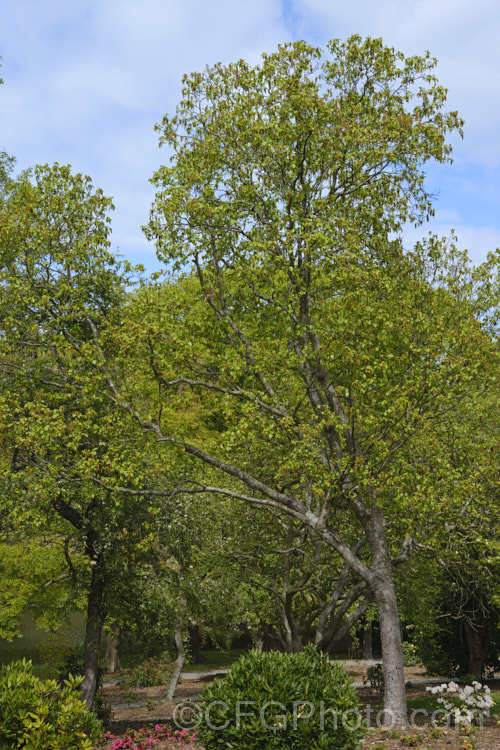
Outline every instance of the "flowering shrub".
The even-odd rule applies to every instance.
[[[434,695],[438,695],[437,702],[443,706],[456,725],[478,723],[485,717],[489,717],[490,708],[494,703],[488,686],[482,686],[478,681],[473,681],[471,685],[460,686],[454,681],[431,687],[426,687],[427,691]]]
[[[121,738],[109,733],[104,734],[101,741],[101,747],[105,744],[112,743],[109,746],[110,750],[149,750],[161,741],[177,741],[187,743],[196,741],[196,732],[190,732],[185,729],[170,730],[167,726],[156,724],[154,730],[144,728],[136,731],[132,730],[128,730]]]
[[[126,677],[121,680],[121,684],[126,687],[138,688],[145,687],[152,687],[168,683],[172,674],[174,664],[168,654],[162,654],[162,656],[156,659],[152,658],[143,662],[133,669]]]

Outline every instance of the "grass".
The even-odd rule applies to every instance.
[[[186,662],[184,669],[186,671],[210,671],[222,668],[230,667],[240,656],[246,652],[245,649],[233,649],[229,650],[202,650],[207,660],[206,662]]]
[[[204,662],[186,661],[184,667],[184,671],[210,671],[231,666],[246,650],[242,649],[221,650],[215,649],[203,649],[202,651],[208,661]],[[126,654],[121,657],[121,664],[123,669],[128,670],[134,668],[144,661],[144,654],[136,653],[138,654]]]

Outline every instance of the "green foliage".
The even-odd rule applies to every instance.
[[[200,740],[208,750],[228,748],[244,748],[250,750],[293,749],[354,750],[364,733],[357,708],[357,697],[349,678],[342,668],[329,662],[328,658],[309,644],[302,653],[289,654],[277,652],[264,653],[256,650],[251,651],[236,662],[225,679],[205,688],[202,694],[205,717],[198,729]]]
[[[416,666],[419,662],[416,646],[408,641],[403,641],[402,645],[403,655],[403,659],[404,665],[408,667],[412,666]]]
[[[415,635],[418,661],[424,665],[429,675],[445,676],[452,678],[460,677],[463,682],[469,673],[469,653],[462,620],[449,616],[440,618],[440,629],[425,630]],[[499,669],[500,662],[498,655],[498,649],[500,642],[500,628],[493,631],[484,666],[484,673],[493,672]],[[445,596],[442,604],[446,604]],[[477,679],[476,675],[471,679]]]
[[[158,658],[147,659],[132,669],[129,674],[120,681],[120,685],[133,688],[150,687],[167,684],[169,681],[173,670],[174,664],[169,654],[165,652]]]
[[[2,718],[0,733],[0,750],[10,750],[14,747],[28,750],[90,750],[99,739],[102,729],[100,722],[86,710],[78,689],[81,679],[71,677],[61,685],[54,680],[41,680],[32,673],[32,666],[30,661],[24,660],[0,667],[0,714]]]
[[[54,632],[41,634],[37,642],[37,650],[40,662],[48,667],[53,673],[51,676],[57,675],[57,679],[60,681],[66,678],[70,672],[75,675],[83,674],[81,667],[81,661],[82,643],[79,638],[60,628],[60,630]]]
[[[366,672],[366,676],[363,681],[365,683],[376,689],[379,693],[383,694],[385,681],[383,670],[383,666],[380,662],[376,664],[368,667]]]
[[[64,620],[69,610],[75,610],[81,605],[81,601],[67,573],[62,546],[53,535],[45,540],[42,535],[30,536],[23,534],[16,537],[16,542],[0,543],[0,575],[2,582],[0,594],[0,637],[10,639],[20,635],[20,621],[24,612],[29,608],[38,626],[48,630],[53,630]]]

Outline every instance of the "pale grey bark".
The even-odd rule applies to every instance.
[[[186,608],[186,602],[184,598],[181,598],[174,634],[174,638],[178,654],[170,680],[166,698],[168,701],[172,701],[185,661],[185,651],[183,639],[183,634],[184,620]]]

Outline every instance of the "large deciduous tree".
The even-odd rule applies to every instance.
[[[393,562],[408,553],[409,545],[390,525],[418,504],[430,510],[440,501],[436,478],[457,471],[444,453],[422,459],[422,447],[439,422],[460,410],[461,399],[484,378],[490,340],[479,319],[483,311],[481,292],[490,268],[471,271],[451,243],[431,237],[410,251],[403,248],[402,233],[406,222],[420,224],[432,213],[432,202],[424,182],[424,163],[449,161],[448,133],[462,129],[458,114],[444,111],[446,93],[432,73],[436,61],[427,56],[406,58],[377,40],[356,37],[328,44],[328,56],[302,42],[283,45],[255,68],[242,61],[225,67],[220,64],[184,78],[183,98],[174,116],[166,116],[158,128],[172,159],[153,176],[157,194],[147,232],[174,277],[162,290],[170,298],[170,324],[143,332],[144,360],[159,384],[160,408],[156,419],[143,417],[143,427],[167,445],[176,443],[207,471],[177,490],[215,492],[285,512],[302,522],[336,550],[373,593],[380,623],[385,677],[385,707],[393,724],[407,723],[398,609],[392,577]],[[169,405],[183,396],[218,403],[220,436],[213,440],[169,423]],[[359,538],[366,534],[371,558],[364,562],[341,533],[346,519],[359,525]],[[419,461],[411,454],[414,440],[419,442]],[[190,280],[178,279],[192,268]]]

